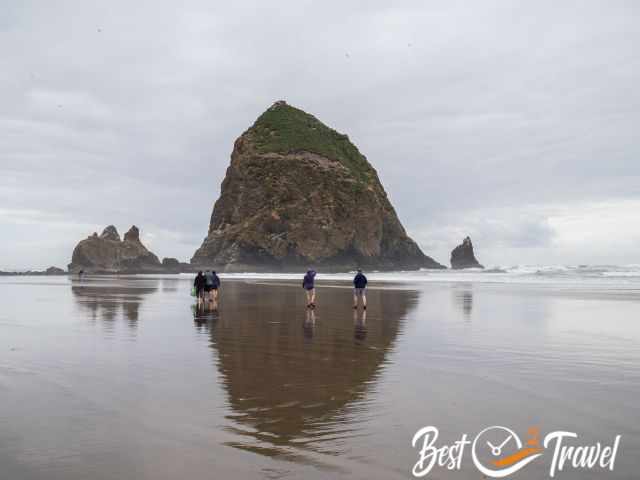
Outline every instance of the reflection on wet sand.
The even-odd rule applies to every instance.
[[[112,279],[105,277],[89,278],[85,277],[81,280],[74,280],[71,287],[74,300],[84,310],[89,312],[92,320],[114,321],[120,315],[128,320],[130,326],[135,327],[139,319],[140,307],[146,296],[157,291],[161,280],[136,278],[137,277]]]
[[[354,325],[354,338],[358,341],[365,341],[367,334],[367,330],[366,321],[367,311],[354,309],[353,317]]]
[[[315,309],[307,309],[306,312],[305,319],[303,325],[303,329],[305,338],[310,340],[313,338],[314,334],[316,320],[315,315]]]
[[[386,291],[369,290],[369,310],[353,312],[350,285],[322,280],[318,290],[318,309],[307,312],[300,283],[223,279],[219,313],[189,308],[196,300],[189,296],[192,278],[170,277],[176,291],[164,290],[166,279],[115,277],[77,281],[65,278],[0,279],[0,387],[5,414],[0,421],[0,478],[63,480],[173,479],[177,478],[318,479],[407,479],[419,453],[409,444],[417,428],[431,423],[442,428],[443,444],[497,422],[523,432],[533,424],[579,432],[581,444],[609,443],[618,433],[624,438],[614,471],[605,471],[607,480],[637,478],[640,437],[632,419],[640,418],[640,323],[640,303],[635,300],[563,293],[563,283],[544,288],[510,284],[424,283],[416,293],[414,284],[385,284]],[[480,477],[468,457],[453,479],[472,480]],[[563,473],[562,479],[605,478],[598,469]],[[532,464],[521,479],[545,478],[548,464]],[[434,478],[449,478],[448,470],[435,466]],[[135,331],[128,327],[127,316],[139,319]],[[474,320],[465,321],[465,307]]]
[[[194,318],[194,322],[199,331],[202,332],[203,330],[208,331],[212,328],[219,317],[218,307],[212,302],[200,302],[191,306]]]
[[[454,286],[453,295],[454,299],[454,303],[461,308],[466,317],[470,317],[473,307],[473,294],[471,285],[463,284]]]
[[[305,310],[295,288],[269,285],[236,285],[224,287],[219,321],[211,332],[211,347],[216,355],[216,364],[228,395],[232,412],[228,417],[232,422],[228,430],[239,437],[227,445],[261,454],[296,461],[304,457],[304,463],[313,463],[309,456],[318,453],[336,455],[341,453],[342,440],[357,434],[358,422],[369,417],[368,410],[358,403],[377,379],[396,338],[402,329],[405,315],[416,305],[418,296],[416,292],[396,290],[369,290],[369,312],[354,311],[351,306],[351,290],[344,288],[319,289],[317,310]],[[235,306],[225,309],[225,305]]]

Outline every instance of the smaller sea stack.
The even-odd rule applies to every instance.
[[[452,269],[480,268],[484,268],[475,257],[473,247],[470,237],[467,236],[460,245],[456,246],[452,251],[450,260]]]

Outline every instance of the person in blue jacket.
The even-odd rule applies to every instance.
[[[211,271],[207,270],[205,274],[205,290],[209,296],[209,301],[214,303],[214,306],[217,306],[218,295],[218,291],[220,287],[221,282],[218,276],[215,271]]]
[[[316,274],[315,270],[308,270],[303,279],[302,286],[306,292],[307,302],[307,308],[315,308],[315,278]]]
[[[367,283],[368,282],[366,276],[363,274],[361,269],[358,269],[353,281],[354,287],[354,304],[353,308],[356,309],[358,308],[358,300],[359,296],[362,299],[363,309],[366,310],[366,296],[365,292]]]

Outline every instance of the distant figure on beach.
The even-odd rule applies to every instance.
[[[194,286],[196,293],[197,301],[199,305],[204,301],[204,296],[206,283],[206,279],[202,271],[199,271],[194,280]]]
[[[220,286],[221,282],[215,271],[211,271],[207,270],[205,274],[205,291],[208,293],[210,302],[214,302],[214,305],[217,304],[218,294],[218,290]]]
[[[84,275],[84,271],[82,268],[80,271],[79,269],[78,276],[79,280],[82,280]]]
[[[308,270],[306,274],[303,279],[302,287],[306,290],[307,303],[307,308],[315,308],[315,284],[314,280],[317,273],[313,270]]]
[[[368,283],[366,276],[363,274],[361,269],[358,269],[356,275],[353,280],[354,288],[354,303],[353,308],[356,309],[358,308],[358,297],[362,298],[363,308],[366,311],[366,294],[365,292],[367,283]]]

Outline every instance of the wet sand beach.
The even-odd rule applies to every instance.
[[[640,303],[635,294],[550,286],[472,282],[370,282],[367,311],[353,310],[350,284],[340,279],[318,280],[317,310],[307,310],[300,282],[286,279],[223,279],[219,309],[197,308],[189,293],[191,279],[185,276],[85,278],[8,278],[0,280],[0,405],[0,464],[10,479],[241,478],[409,478],[418,453],[410,444],[415,431],[426,425],[438,425],[443,442],[453,442],[465,432],[472,435],[490,425],[506,425],[522,433],[534,424],[543,431],[568,430],[579,432],[582,443],[610,442],[620,433],[622,440],[614,471],[606,471],[606,479],[637,478],[640,446]],[[467,456],[460,471],[434,470],[429,478],[482,478]],[[533,479],[548,477],[548,461],[539,461],[519,472],[516,478]],[[556,477],[566,479],[605,478],[600,470],[566,470]]]

